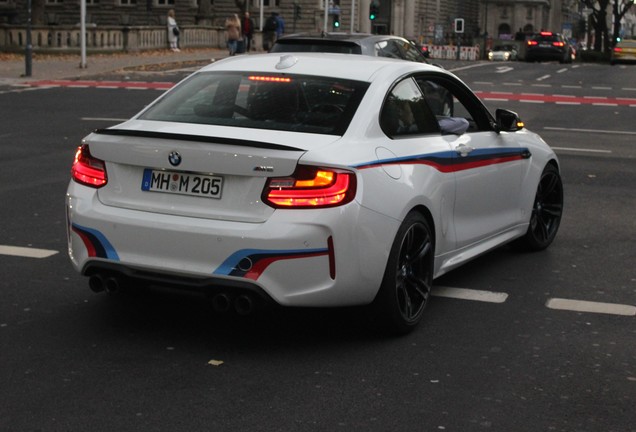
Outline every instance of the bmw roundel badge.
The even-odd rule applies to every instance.
[[[168,159],[170,164],[175,167],[179,165],[181,163],[182,159],[181,155],[176,151],[172,151],[169,155]]]

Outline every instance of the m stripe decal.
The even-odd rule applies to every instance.
[[[530,157],[530,151],[526,148],[513,148],[509,149],[479,149],[475,150],[465,157],[460,157],[457,152],[450,151],[396,158],[386,159],[355,165],[354,168],[363,169],[373,168],[385,165],[425,165],[430,166],[441,172],[446,173],[456,172],[491,165],[505,163],[517,160],[526,159]]]

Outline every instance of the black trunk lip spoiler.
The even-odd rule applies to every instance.
[[[275,150],[288,151],[306,151],[305,149],[260,141],[247,140],[231,138],[199,135],[173,133],[123,129],[97,129],[92,132],[101,135],[124,136],[163,139],[220,144],[234,145],[246,147],[250,147]]]

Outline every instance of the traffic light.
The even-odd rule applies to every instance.
[[[373,21],[377,18],[379,10],[379,6],[377,2],[376,1],[372,1],[369,7],[369,18],[372,22]]]
[[[340,28],[340,16],[334,14],[333,17],[333,28],[336,29]]]

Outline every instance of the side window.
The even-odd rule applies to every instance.
[[[384,132],[391,138],[410,135],[433,134],[439,134],[440,132],[436,118],[430,110],[420,90],[415,82],[412,78],[407,78],[399,83],[392,89],[384,103],[380,118],[380,124]]]
[[[465,132],[475,132],[487,130],[492,130],[490,115],[481,103],[472,93],[459,83],[447,77],[433,77],[417,77],[416,81],[425,97],[427,103],[437,120],[443,134],[455,134],[460,135]]]
[[[403,56],[397,44],[392,40],[381,41],[376,43],[375,47],[376,55],[380,57],[385,57],[398,59],[402,59]]]
[[[416,47],[409,43],[404,43],[402,47],[404,54],[405,59],[410,61],[421,62],[426,62],[424,57],[419,51]]]

